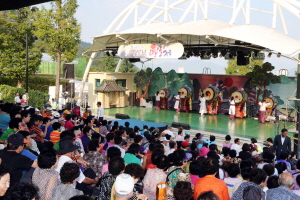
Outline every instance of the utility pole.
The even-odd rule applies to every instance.
[[[29,83],[28,78],[28,33],[26,33],[26,92],[28,92],[28,81]]]

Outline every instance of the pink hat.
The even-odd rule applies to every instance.
[[[203,148],[200,148],[199,152],[199,156],[206,156],[209,151],[210,151],[209,148],[205,147],[201,147]]]

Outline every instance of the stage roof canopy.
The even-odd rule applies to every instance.
[[[224,48],[228,47],[245,48],[251,50],[257,50],[275,53],[280,53],[286,57],[293,58],[296,54],[300,52],[300,41],[292,38],[274,29],[258,25],[231,25],[225,22],[214,20],[198,20],[178,25],[174,23],[164,23],[164,22],[148,24],[131,28],[124,31],[94,37],[94,42],[92,47],[87,51],[89,52],[116,49],[120,44],[159,43],[167,43],[178,42],[182,43],[185,47],[190,46],[201,46],[201,48],[217,47]],[[236,41],[242,42],[237,45]]]

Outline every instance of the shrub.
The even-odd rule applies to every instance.
[[[29,90],[28,94],[30,99],[29,100],[29,105],[35,107],[39,108],[43,108],[44,104],[49,100],[49,95],[46,93],[41,92],[37,91]],[[0,85],[0,91],[3,93],[2,98],[4,102],[9,102],[13,104],[15,95],[17,92],[23,95],[25,93],[25,89],[20,88],[12,87],[8,85]]]

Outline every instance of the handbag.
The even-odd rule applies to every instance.
[[[161,182],[157,184],[156,191],[156,200],[166,200],[166,182]]]

